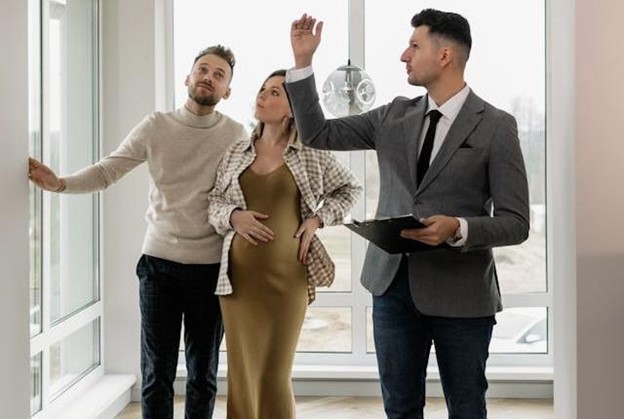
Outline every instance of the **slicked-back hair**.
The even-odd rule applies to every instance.
[[[217,44],[219,45],[210,46],[200,51],[195,58],[193,62],[193,67],[198,60],[206,55],[215,55],[225,60],[229,65],[231,69],[232,77],[233,75],[234,67],[236,62],[235,57],[232,51],[227,47]]]
[[[469,56],[472,44],[471,32],[469,23],[466,18],[456,13],[440,11],[435,9],[425,9],[411,17],[411,23],[412,27],[417,28],[421,26],[428,26],[430,34],[434,34],[449,39],[458,43],[465,48],[466,58],[466,62]]]

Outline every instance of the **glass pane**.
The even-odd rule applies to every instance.
[[[367,307],[366,310],[366,353],[373,353],[376,351],[375,348],[373,331],[372,312],[372,307]]]
[[[530,239],[519,246],[495,249],[495,254],[502,293],[546,292],[545,196],[545,0],[482,2],[468,2],[461,0],[439,0],[434,4],[437,9],[458,12],[467,18],[472,27],[473,46],[466,72],[466,80],[475,93],[494,105],[514,115],[517,120],[520,140],[526,164],[530,189],[531,215]],[[366,0],[365,5],[365,44],[366,70],[377,86],[377,106],[387,103],[397,96],[415,97],[424,93],[424,88],[408,85],[404,62],[400,62],[400,55],[406,47],[413,29],[410,24],[411,17],[421,9],[429,7],[429,3],[404,0],[393,1],[391,8],[384,0]],[[367,179],[367,217],[377,203],[378,180]],[[513,17],[509,19],[491,19],[492,15]],[[376,164],[367,158],[367,171]]]
[[[70,173],[90,164],[96,156],[97,130],[97,64],[96,60],[97,28],[94,22],[94,0],[58,1],[44,0],[44,29],[43,33],[44,51],[45,86],[43,151],[45,162],[60,174]],[[54,322],[96,300],[98,296],[96,260],[98,239],[96,226],[97,214],[97,197],[93,195],[70,195],[44,194],[44,234],[47,238],[44,253],[44,275],[50,284],[50,319]]]
[[[542,292],[547,291],[546,276],[546,242],[545,231],[536,231],[536,227],[532,218],[531,223],[532,225],[528,240],[520,245],[496,248],[494,250],[497,272],[499,279],[502,293]],[[544,217],[542,213],[542,222]]]
[[[259,2],[236,0],[217,3],[193,0],[174,0],[174,28],[175,106],[181,106],[187,98],[187,91],[183,83],[190,70],[194,58],[198,52],[209,45],[222,44],[231,48],[237,59],[232,86],[232,96],[218,105],[217,109],[250,127],[254,124],[253,113],[256,94],[265,78],[275,69],[292,67],[293,61],[289,36],[290,23],[304,12],[322,18],[326,23],[322,36],[332,42],[325,42],[317,52],[314,65],[320,82],[340,65],[346,64],[348,59],[348,2],[328,0],[270,0]],[[261,43],[251,36],[248,28],[261,28]],[[210,24],[206,24],[206,17],[216,15],[223,16],[236,16],[236,19],[211,19]]]
[[[328,292],[351,291],[351,235],[348,229],[340,226],[331,226],[317,230],[317,234],[331,257],[335,265],[335,278],[333,283],[329,288],[323,287],[318,287],[316,292]]]
[[[30,411],[32,415],[41,410],[42,406],[42,364],[41,366],[42,354],[40,353],[30,358]]]
[[[523,307],[521,308],[512,308],[504,310],[496,315],[497,324],[494,328],[490,349],[490,353],[548,353],[548,310],[544,307]]]
[[[523,307],[506,309],[496,315],[497,323],[494,327],[490,347],[490,353],[548,353],[548,310],[544,307]],[[375,352],[373,336],[372,313],[372,308],[367,307],[367,352]]]
[[[352,320],[351,308],[347,307],[335,308],[337,307],[310,307],[307,312],[302,329],[297,349],[298,352],[352,352],[352,334],[351,330]]]
[[[34,336],[41,332],[42,309],[41,302],[42,300],[41,263],[41,193],[31,184],[29,189],[30,201],[30,219],[29,223],[30,247],[30,290],[29,294],[30,300],[30,337]]]
[[[57,395],[69,387],[100,364],[100,342],[99,337],[100,321],[97,319],[78,330],[50,347],[50,394]]]
[[[40,2],[36,0],[29,0],[29,45],[28,49],[29,59],[29,71],[28,75],[29,85],[29,152],[31,156],[41,159],[41,56],[40,27],[41,23],[40,14]],[[29,220],[30,256],[30,335],[33,336],[41,332],[41,301],[42,297],[41,280],[42,269],[41,216],[41,192],[33,184],[29,182],[29,198],[30,216]]]

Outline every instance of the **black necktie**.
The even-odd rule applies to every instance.
[[[417,164],[417,186],[419,186],[427,171],[428,170],[432,152],[435,134],[437,124],[442,115],[438,110],[433,110],[428,113],[429,119],[429,125],[420,153]]]

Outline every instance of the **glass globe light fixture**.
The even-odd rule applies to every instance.
[[[331,73],[323,84],[322,93],[322,100],[327,110],[336,117],[340,117],[362,113],[372,108],[376,97],[376,90],[371,78],[367,74],[361,67],[351,64],[349,59],[348,64],[339,67]]]

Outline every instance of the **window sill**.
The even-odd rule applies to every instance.
[[[342,380],[378,380],[379,376],[378,371],[376,366],[355,366],[333,365],[294,365],[292,373],[293,379],[310,380],[329,380],[333,379]],[[506,382],[513,381],[553,382],[554,371],[552,367],[527,367],[516,366],[512,367],[487,367],[486,374],[489,381],[502,381]],[[427,371],[427,376],[429,381],[439,381],[439,373],[437,367],[429,367]],[[218,372],[218,378],[226,378],[227,374],[227,366],[220,366]],[[182,364],[177,371],[177,377],[182,378],[186,378],[186,369]]]
[[[103,375],[98,378],[90,385],[80,391],[70,391],[64,394],[54,401],[42,411],[34,415],[31,419],[51,419],[55,418],[74,419],[95,418],[93,419],[115,417],[131,401],[131,389],[136,381],[135,375]]]
[[[292,375],[294,391],[297,396],[338,396],[361,397],[380,397],[380,389],[377,368],[373,366],[305,365],[295,365]],[[489,385],[487,398],[553,399],[553,367],[489,367],[487,371]],[[437,368],[428,368],[427,395],[431,397],[444,397],[440,382]],[[184,394],[186,371],[183,365],[178,370],[178,377],[174,386],[176,394]],[[221,367],[218,372],[218,394],[223,395],[227,394],[226,367]],[[137,392],[134,397],[140,397]]]

